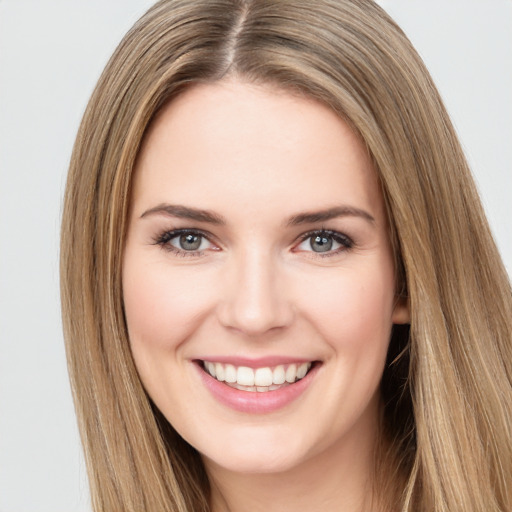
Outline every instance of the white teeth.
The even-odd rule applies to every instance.
[[[207,369],[211,376],[215,377],[216,376],[215,371],[215,364],[210,362],[206,362],[206,365]]]
[[[295,382],[297,373],[297,368],[295,364],[291,364],[287,369],[285,374],[285,378],[286,382],[292,383]]]
[[[237,372],[237,378],[236,380],[238,384],[245,386],[254,386],[255,382],[254,380],[255,378],[254,370],[251,368],[245,367],[241,366],[243,367],[238,367]]]
[[[284,385],[291,384],[305,377],[312,363],[308,362],[299,364],[279,365],[274,368],[264,367],[255,369],[243,366],[237,367],[230,364],[216,363],[205,360],[203,364],[206,371],[220,382],[225,382],[239,389],[247,391],[256,391],[263,392],[278,389]]]
[[[239,390],[252,392],[256,392],[257,390],[258,389],[254,386],[245,386],[237,384],[234,384],[231,386]]]
[[[297,377],[298,379],[302,379],[306,374],[310,366],[310,363],[304,363],[300,365],[299,366],[297,370]]]
[[[225,371],[224,366],[220,363],[216,363],[215,366],[216,379],[222,382],[225,381]]]
[[[283,365],[279,365],[274,369],[273,373],[273,377],[272,379],[274,384],[279,385],[277,384],[282,384],[286,381],[285,374],[284,366]]]
[[[233,365],[227,364],[225,367],[225,381],[229,383],[235,383],[237,380],[237,371],[235,367]]]
[[[264,387],[269,386],[273,384],[273,373],[271,369],[267,367],[263,368],[259,368],[255,371],[254,382],[256,386]]]

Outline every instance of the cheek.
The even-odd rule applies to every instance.
[[[303,312],[335,349],[341,349],[360,351],[369,350],[378,347],[383,350],[387,350],[392,321],[394,295],[392,267],[384,267],[376,271],[369,267],[367,271],[356,271],[352,269],[344,269],[332,273],[325,279],[310,282],[307,287],[308,293],[303,293],[301,308]]]
[[[204,281],[204,276],[196,276],[172,268],[164,262],[150,265],[138,265],[137,257],[128,255],[125,259],[123,271],[123,293],[125,310],[130,340],[135,352],[140,344],[156,349],[165,350],[174,348],[182,342],[193,329],[208,308],[208,296],[203,292],[209,288]]]
[[[200,326],[212,300],[205,291],[211,289],[205,281],[206,276],[199,276],[200,272],[184,272],[183,269],[171,267],[163,254],[156,259],[135,251],[131,252],[127,250],[123,264],[123,295],[128,334],[134,362],[145,389],[159,408],[163,411],[169,411],[169,404],[178,404],[180,399],[179,390],[183,389],[187,376],[182,371],[187,342]]]

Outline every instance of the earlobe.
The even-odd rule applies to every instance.
[[[392,320],[393,324],[410,324],[410,311],[408,297],[397,297],[392,316]]]

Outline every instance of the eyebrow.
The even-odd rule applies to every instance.
[[[221,216],[213,212],[206,210],[183,206],[183,205],[161,204],[144,212],[140,217],[143,218],[150,215],[159,214],[202,222],[218,225],[225,225],[226,223],[225,219]]]
[[[295,226],[304,224],[320,222],[330,220],[339,217],[360,217],[372,223],[376,222],[375,221],[374,217],[366,211],[355,207],[347,206],[331,207],[324,210],[300,213],[291,217],[288,221],[288,226]]]
[[[226,221],[224,217],[211,211],[180,205],[174,205],[165,203],[149,209],[142,213],[141,218],[157,214],[198,221],[216,225],[226,225]],[[294,226],[311,223],[322,222],[336,218],[349,216],[362,218],[372,223],[376,222],[374,217],[364,210],[355,207],[347,206],[339,206],[323,210],[299,213],[289,218],[286,224],[289,226]]]

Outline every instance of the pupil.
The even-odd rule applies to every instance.
[[[185,250],[196,250],[200,247],[201,243],[201,236],[193,234],[185,234],[180,236],[180,243],[181,247]]]
[[[332,239],[330,237],[318,235],[311,239],[310,245],[312,249],[316,252],[325,252],[331,250],[333,243]]]

